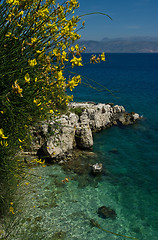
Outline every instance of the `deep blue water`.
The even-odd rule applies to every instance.
[[[102,162],[104,170],[106,173],[99,178],[95,179],[87,175],[83,177],[71,172],[66,172],[58,165],[52,165],[44,168],[40,167],[35,167],[30,170],[30,176],[28,175],[19,189],[19,195],[23,196],[20,208],[20,221],[17,221],[17,227],[13,231],[13,235],[9,238],[12,240],[41,240],[63,239],[68,240],[119,240],[127,238],[106,232],[91,226],[90,219],[95,220],[102,228],[112,232],[141,240],[158,240],[158,126],[158,54],[106,54],[106,61],[99,64],[93,64],[78,68],[74,68],[74,72],[77,72],[88,78],[83,79],[83,84],[74,91],[74,101],[80,101],[111,102],[122,105],[130,112],[136,112],[145,117],[135,125],[123,127],[112,127],[94,135],[94,148],[93,150],[96,154],[96,162]],[[103,205],[114,209],[117,215],[116,219],[104,219],[99,217],[96,210]],[[83,58],[85,62],[89,62],[90,54],[84,54]],[[62,181],[65,177],[69,177],[69,182],[63,185]],[[86,83],[92,85],[95,89],[87,87]],[[105,91],[105,87],[109,89],[112,93]],[[30,182],[26,189],[26,182]]]
[[[94,135],[94,151],[98,153],[100,159],[112,176],[110,180],[117,190],[113,190],[110,194],[117,203],[118,212],[123,213],[126,221],[130,223],[129,229],[136,232],[141,239],[158,239],[158,151],[158,54],[106,54],[106,62],[88,65],[77,71],[89,78],[88,82],[97,88],[104,89],[89,79],[92,79],[108,88],[115,96],[105,91],[97,91],[88,87],[82,86],[75,91],[75,101],[80,101],[111,102],[123,105],[127,111],[134,111],[144,116],[144,119],[135,125],[122,128],[114,127]],[[87,62],[90,55],[85,53],[84,60]],[[111,150],[117,149],[117,154]],[[107,180],[105,177],[105,184]]]

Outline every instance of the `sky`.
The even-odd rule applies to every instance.
[[[78,0],[80,4],[80,8],[76,11],[77,15],[81,15],[86,13],[99,12],[105,13],[109,15],[112,19],[112,20],[102,15],[93,15],[82,17],[86,24],[85,29],[80,31],[82,38],[80,39],[89,40],[101,40],[106,37],[109,38],[118,38],[142,36],[149,36],[154,37],[154,36],[158,37],[158,0]]]

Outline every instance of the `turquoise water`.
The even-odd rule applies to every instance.
[[[124,220],[126,219],[127,223],[126,227],[130,230],[137,233],[140,239],[158,239],[158,208],[157,204],[158,200],[158,150],[157,146],[158,138],[158,54],[108,54],[106,63],[93,67],[89,66],[90,77],[95,76],[100,83],[115,91],[118,100],[102,91],[95,94],[89,93],[88,98],[92,96],[91,100],[101,102],[112,102],[123,105],[129,111],[134,111],[144,116],[144,120],[135,125],[122,128],[114,127],[95,135],[94,140],[94,151],[100,155],[100,159],[105,165],[111,175],[107,183],[112,184],[114,189],[111,193],[114,202],[118,204],[115,209],[122,213]],[[76,92],[76,97],[79,101],[79,93]],[[110,151],[117,148],[117,154],[112,151]],[[87,94],[83,94],[84,100]],[[106,176],[104,180],[107,184]]]
[[[158,54],[108,54],[106,63],[91,65],[75,70],[84,75],[95,80],[109,88],[115,93],[116,97],[109,94],[105,91],[98,91],[80,86],[75,92],[75,101],[82,101],[111,102],[123,105],[127,111],[136,111],[145,118],[133,126],[119,127],[112,127],[94,135],[94,150],[95,155],[90,155],[86,158],[81,160],[81,165],[86,168],[85,162],[103,162],[104,174],[99,177],[92,177],[87,170],[79,175],[71,171],[64,171],[61,166],[57,165],[48,166],[44,168],[40,167],[36,167],[30,170],[31,174],[26,181],[31,183],[25,187],[21,186],[19,192],[23,198],[21,204],[20,223],[17,219],[17,226],[10,239],[14,240],[25,239],[37,239],[94,240],[117,240],[126,238],[105,232],[91,225],[91,219],[95,220],[102,228],[118,234],[124,235],[142,240],[158,240],[158,234],[158,150],[157,148],[158,138]],[[115,210],[117,215],[116,219],[104,219],[98,216],[97,209],[104,205]],[[66,177],[70,177],[69,182],[64,184],[62,181]],[[89,58],[90,54],[84,54],[85,62]]]

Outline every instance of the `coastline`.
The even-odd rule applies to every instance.
[[[21,236],[30,223],[34,226],[39,223],[47,224],[47,217],[49,220],[49,229],[54,226],[54,218],[56,223],[53,232],[48,230],[49,234],[56,238],[57,235],[63,234],[64,238],[67,235],[65,225],[68,221],[69,228],[74,231],[76,235],[81,234],[80,227],[74,228],[74,217],[76,217],[77,225],[82,226],[86,220],[86,227],[91,232],[90,239],[93,239],[94,232],[98,230],[97,226],[103,226],[103,221],[109,220],[107,228],[111,230],[111,221],[114,223],[118,213],[115,201],[111,205],[109,200],[103,205],[100,200],[106,195],[110,195],[111,186],[107,185],[103,192],[103,186],[100,180],[102,177],[107,179],[113,177],[104,164],[101,173],[95,175],[91,170],[91,166],[99,161],[97,153],[92,152],[93,142],[93,133],[114,126],[127,125],[135,123],[141,118],[137,113],[127,113],[125,107],[111,104],[98,104],[85,102],[87,103],[72,103],[68,106],[70,111],[66,114],[62,114],[56,122],[45,122],[36,129],[34,137],[34,153],[39,154],[39,150],[43,150],[41,157],[45,157],[48,162],[58,164],[48,164],[45,168],[35,165],[28,169],[28,175],[23,181],[17,195],[21,195],[21,192],[25,193],[25,198],[19,205],[21,208],[24,200],[27,205],[26,209],[24,210],[23,215],[26,220],[25,226],[22,225],[18,236]],[[55,128],[58,134],[52,135],[50,131],[50,126],[54,127],[58,123],[58,128]],[[97,232],[98,238],[104,237],[104,233],[101,231]],[[32,180],[32,175],[37,176],[42,180]],[[93,212],[89,206],[92,206],[97,212]],[[28,157],[26,166],[28,167],[30,155]],[[78,209],[82,204],[82,209],[78,214]],[[126,235],[130,235],[128,231],[124,230]],[[101,190],[98,195],[96,188]],[[51,218],[48,218],[47,213],[49,212]],[[30,190],[30,195],[26,194]],[[104,211],[100,213],[102,207]],[[31,196],[32,201],[28,200]],[[115,229],[112,230],[115,235]],[[73,211],[71,205],[71,204],[73,204]],[[35,232],[37,235],[41,233]],[[90,214],[87,213],[87,208]],[[27,190],[25,186],[27,184]],[[93,203],[93,197],[95,200]],[[72,216],[71,220],[69,216]]]
[[[33,140],[30,153],[36,154],[39,158],[43,158],[48,162],[58,162],[69,156],[72,151],[76,149],[85,150],[92,150],[93,146],[93,133],[98,132],[102,130],[110,127],[114,125],[129,125],[135,123],[142,118],[139,114],[132,112],[128,113],[123,106],[115,105],[111,103],[104,104],[100,103],[97,104],[92,102],[73,102],[68,105],[68,112],[62,115],[55,121],[50,121],[44,122],[39,126],[32,130]]]

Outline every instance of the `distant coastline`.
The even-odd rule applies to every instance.
[[[100,41],[86,40],[80,40],[78,41],[80,45],[84,45],[86,48],[86,53],[98,53],[102,52],[111,53],[158,53],[158,37],[132,37],[130,38],[105,38]]]

